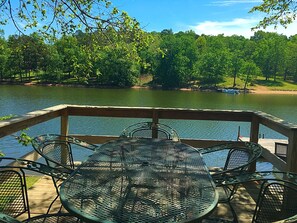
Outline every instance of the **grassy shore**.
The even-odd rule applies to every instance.
[[[275,80],[277,81],[271,80],[265,80],[264,77],[260,77],[251,85],[247,86],[247,87],[251,93],[262,94],[297,94],[297,84],[290,81],[284,81],[280,79]],[[233,78],[227,78],[224,83],[220,84],[219,87],[224,88],[229,88],[233,86]],[[240,79],[237,79],[236,84],[236,88],[241,89],[245,88],[244,87],[244,81]]]

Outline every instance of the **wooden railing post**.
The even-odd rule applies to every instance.
[[[258,117],[255,115],[253,115],[251,124],[250,133],[250,142],[258,143],[259,126],[259,117]],[[256,161],[250,165],[249,170],[249,171],[254,172],[256,171]]]
[[[152,133],[152,138],[158,138],[158,132],[157,128],[154,128],[155,124],[158,124],[159,121],[158,112],[156,109],[153,109],[152,112],[152,120],[153,124]]]
[[[66,136],[67,136],[69,132],[68,133],[69,129],[69,125],[68,121],[69,119],[67,114],[63,114],[62,116],[61,114],[61,129],[60,131],[61,135]]]
[[[60,131],[62,136],[66,136],[68,135],[69,127],[69,117],[67,112],[65,110],[65,113],[64,111],[62,115],[61,113],[61,127]],[[67,153],[68,153],[68,149],[67,151],[66,146],[65,144],[65,148],[62,149],[61,155],[61,159],[62,163],[66,164],[67,162],[67,157],[69,157]]]
[[[297,174],[297,166],[296,162],[297,158],[297,129],[291,129],[291,132],[288,138],[288,146],[287,163],[287,171],[294,172],[296,172]]]
[[[253,115],[251,124],[250,135],[250,142],[258,143],[259,131],[259,117],[258,117],[255,115]]]

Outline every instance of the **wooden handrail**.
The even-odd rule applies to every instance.
[[[263,125],[288,137],[289,144],[287,168],[288,171],[297,172],[297,165],[295,165],[297,158],[297,125],[292,124],[273,116],[260,111],[232,110],[195,109],[177,108],[138,107],[104,106],[94,106],[72,105],[63,104],[36,111],[30,112],[24,115],[8,120],[0,121],[0,138],[14,133],[21,130],[49,120],[59,117],[61,118],[60,132],[64,135],[68,135],[69,121],[69,116],[89,116],[106,117],[137,118],[143,118],[150,119],[154,122],[160,122],[164,119],[185,120],[198,120],[223,121],[246,122],[251,124],[250,131],[250,140],[253,142],[258,142],[259,125]],[[198,147],[203,147],[217,143],[221,143],[225,141],[219,139],[215,140],[189,139],[181,139],[182,141]],[[94,143],[102,143],[118,136],[94,136],[78,135],[76,136]]]

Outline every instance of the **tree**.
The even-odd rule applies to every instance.
[[[7,43],[4,38],[0,37],[0,80],[1,82],[4,77],[4,74],[5,70],[8,57],[8,48]]]
[[[275,33],[259,31],[257,31],[251,39],[256,42],[256,49],[254,55],[254,60],[261,69],[263,74],[267,80],[272,76],[276,82],[276,76],[283,71],[284,58],[285,46],[287,40],[286,36]]]
[[[220,50],[216,51],[210,51],[205,53],[199,61],[198,63],[199,75],[200,83],[203,85],[212,85],[215,87],[224,80],[224,76],[227,72],[229,62],[228,53],[226,50]]]
[[[101,33],[111,27],[115,27],[119,29],[128,29],[139,26],[135,19],[130,18],[127,13],[119,10],[112,5],[111,1],[107,0],[66,0],[68,1],[60,0],[2,0],[0,3],[0,26],[11,22],[19,32],[23,33],[29,29],[39,32],[45,35],[51,34],[54,36],[58,33],[66,34],[67,33],[74,33],[77,29],[81,29],[85,32],[91,33],[100,31]]]
[[[297,4],[296,0],[280,0],[282,1],[274,0],[263,0],[263,2],[259,5],[254,7],[249,11],[251,12],[255,12],[257,11],[261,12],[266,13],[266,15],[258,24],[255,28],[265,28],[270,25],[274,25],[274,27],[281,25],[285,27],[296,19],[297,8]]]
[[[247,40],[242,36],[240,36],[234,35],[230,37],[226,37],[226,41],[227,43],[230,56],[230,59],[229,70],[233,79],[233,88],[236,87],[236,81],[239,74],[239,71],[242,65],[244,57],[244,50],[246,46]]]
[[[20,78],[21,83],[22,81],[22,69],[24,58],[23,58],[21,41],[18,40],[20,40],[20,36],[16,35],[11,35],[13,36],[9,36],[8,41],[9,53],[6,65],[7,66],[6,69],[7,70],[9,74],[8,76],[11,78],[18,74]]]
[[[119,43],[115,46],[111,45],[107,46],[103,49],[101,60],[99,61],[100,65],[99,64],[101,75],[99,79],[102,84],[111,86],[124,87],[130,87],[136,84],[137,81],[140,74],[140,69],[139,58],[137,52],[132,49],[134,48],[133,44],[130,45],[126,43]]]
[[[205,85],[216,87],[216,85],[224,81],[224,77],[228,72],[229,67],[230,69],[230,53],[225,40],[226,36],[225,38],[222,34],[217,36],[206,36],[206,41],[205,45],[202,49],[199,59],[197,63],[197,69],[199,72],[199,76],[200,84]]]
[[[247,85],[253,82],[253,81],[257,76],[257,75],[261,74],[261,71],[254,62],[250,61],[245,61],[242,66],[240,71],[245,78],[244,91],[246,91],[247,87]]]
[[[75,64],[77,63],[79,55],[79,48],[76,37],[71,36],[64,36],[56,42],[55,45],[62,61],[63,67],[63,73],[68,73],[68,78],[72,77],[74,69],[75,69]]]
[[[159,61],[154,74],[154,82],[161,85],[165,88],[170,88],[183,87],[187,86],[194,76],[195,72],[195,64],[198,58],[198,53],[195,36],[193,36],[191,32],[185,33],[172,34],[169,30],[165,30],[161,32],[162,41],[160,42],[160,47],[164,54],[160,54]]]
[[[291,75],[293,78],[293,80],[296,84],[297,80],[297,35],[290,37],[290,40],[287,45],[285,53],[286,58],[285,61],[285,73],[284,77],[285,81],[287,79],[287,75]]]
[[[40,68],[43,72],[41,76],[41,80],[46,82],[50,81],[54,82],[56,81],[60,82],[61,80],[61,75],[63,71],[63,63],[62,59],[57,50],[57,47],[54,45],[47,45],[45,49],[44,50],[46,53],[42,59],[41,58]]]

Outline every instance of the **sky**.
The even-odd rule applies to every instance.
[[[249,13],[249,10],[254,6],[258,5],[263,1],[259,0],[111,0],[115,6],[119,9],[127,12],[130,16],[135,18],[139,21],[141,26],[144,30],[149,32],[154,31],[160,32],[165,29],[171,29],[175,32],[192,30],[199,35],[203,34],[212,35],[224,34],[225,36],[236,35],[241,35],[247,38],[251,37],[254,32],[250,29],[257,24],[264,15],[259,13]],[[270,32],[277,32],[288,36],[288,37],[297,33],[297,21],[287,27],[287,29],[280,27],[276,30],[272,27],[267,28],[265,31]],[[0,27],[4,32],[6,37],[13,34],[18,34],[11,24],[4,27]]]
[[[136,18],[140,23],[142,28],[148,32],[155,31],[159,32],[165,29],[171,29],[175,32],[192,30],[199,34],[214,35],[223,34],[226,36],[235,35],[233,34],[245,36],[247,38],[253,35],[251,28],[257,24],[264,15],[259,13],[249,13],[249,10],[254,6],[258,5],[263,1],[259,0],[114,0],[113,3],[115,5],[120,9],[125,11],[132,17]],[[289,25],[287,29],[281,27],[276,30],[272,27],[266,29],[267,32],[277,32],[289,36],[293,35],[297,33],[297,21],[293,24]]]

